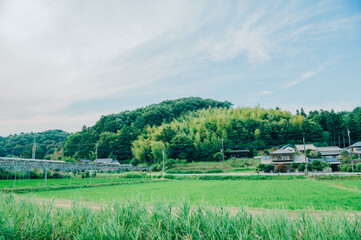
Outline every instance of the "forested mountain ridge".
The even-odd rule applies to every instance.
[[[5,137],[0,137],[0,156],[13,156],[27,158],[31,158],[34,138],[35,137],[37,147],[36,148],[36,158],[39,159],[48,158],[57,151],[61,149],[65,141],[70,134],[64,131],[60,130],[47,130],[47,131],[35,133],[26,133],[16,134]]]
[[[214,155],[220,151],[220,139],[224,138],[225,149],[246,149],[250,150],[259,149],[265,149],[285,144],[301,144],[304,136],[307,142],[322,146],[335,145],[342,147],[348,146],[347,128],[351,130],[353,142],[361,138],[361,108],[359,107],[350,112],[318,111],[311,111],[308,116],[302,109],[294,115],[287,111],[259,108],[238,108],[234,109],[210,108],[191,113],[169,123],[160,126],[148,127],[146,132],[141,135],[133,143],[132,151],[135,158],[142,162],[154,163],[160,159],[163,149],[166,149],[168,157],[172,158],[185,159],[189,161],[214,161]]]
[[[336,145],[344,147],[349,145],[348,141],[347,128],[351,133],[351,144],[361,139],[361,106],[350,112],[321,111],[312,111],[307,114],[302,109],[295,114],[277,109],[264,109],[260,107],[248,108],[231,108],[232,104],[226,101],[222,102],[194,97],[165,101],[132,111],[126,111],[101,117],[93,127],[85,127],[80,131],[70,135],[60,130],[54,130],[36,133],[13,135],[6,137],[0,137],[0,156],[13,156],[30,158],[34,135],[36,135],[37,147],[36,158],[59,159],[67,160],[76,159],[94,159],[97,152],[97,158],[111,157],[125,163],[134,158],[150,164],[160,158],[164,148],[168,157],[198,161],[212,160],[214,153],[219,152],[220,146],[220,138],[224,139],[225,149],[259,149],[278,146],[290,143],[301,143],[302,137],[306,137],[306,142],[321,145]]]
[[[184,114],[206,108],[230,108],[232,104],[226,101],[222,102],[210,99],[204,99],[197,97],[190,97],[164,101],[158,104],[153,104],[143,108],[139,108],[133,111],[126,111],[116,114],[111,114],[106,116],[102,116],[98,122],[92,127],[83,127],[82,131],[71,134],[66,141],[64,147],[64,152],[66,156],[77,158],[94,158],[94,154],[96,149],[96,143],[98,143],[97,149],[98,157],[112,157],[118,160],[128,160],[132,158],[131,146],[133,141],[137,139],[139,135],[143,133],[148,126],[158,126],[164,123],[168,123]]]
[[[168,124],[163,124],[160,126],[148,127],[146,133],[140,135],[138,139],[134,141],[132,150],[135,157],[142,162],[152,162],[157,161],[161,150],[167,149],[169,157],[182,159],[204,161],[209,161],[213,160],[213,155],[220,151],[220,139],[224,138],[224,143],[227,148],[238,149],[261,149],[282,144],[291,143],[298,143],[302,141],[302,136],[307,136],[308,141],[313,142],[324,142],[323,135],[323,130],[320,125],[308,119],[301,115],[293,115],[286,111],[259,108],[240,108],[232,109],[218,108],[206,109],[194,112],[175,120]]]

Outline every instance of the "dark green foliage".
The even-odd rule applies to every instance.
[[[98,122],[92,127],[83,127],[82,131],[72,134],[67,140],[64,147],[66,156],[71,156],[75,158],[81,158],[90,159],[94,158],[95,145],[99,140],[98,151],[98,157],[106,158],[111,157],[121,162],[126,161],[132,158],[131,146],[133,141],[138,138],[139,135],[143,133],[148,126],[158,126],[164,123],[168,123],[186,113],[201,109],[218,107],[229,108],[233,105],[229,102],[221,102],[209,99],[205,99],[193,97],[169,100],[156,104],[150,105],[144,108],[139,108],[133,111],[126,111],[116,114],[111,114],[106,116],[102,116]],[[170,141],[175,137],[175,133],[170,129],[165,128],[159,140]],[[181,156],[181,151],[176,154]],[[142,158],[142,161],[147,160]]]
[[[44,132],[34,133],[24,133],[11,135],[7,137],[0,137],[0,156],[7,156],[11,157],[11,156],[27,158],[31,158],[32,154],[32,150],[34,138],[35,136],[37,145],[36,154],[36,159],[44,159],[45,157],[50,158],[50,154],[60,150],[64,142],[69,135],[70,134],[61,130],[49,130]]]
[[[267,172],[269,172],[274,171],[275,167],[274,166],[270,164],[266,164],[264,167],[264,171]]]
[[[326,111],[322,110],[318,111],[311,111],[307,118],[320,125],[324,132],[323,142],[324,142],[330,145],[339,145],[339,147],[348,146],[348,140],[347,129],[349,129],[351,133],[351,142],[353,143],[361,139],[361,107],[357,107],[351,112],[341,111],[343,112]]]
[[[298,163],[293,162],[292,164],[291,162],[291,169],[294,170],[298,169]]]
[[[223,154],[220,152],[218,152],[213,155],[213,160],[215,161],[219,161],[223,159]]]
[[[309,170],[312,171],[321,171],[326,167],[329,165],[325,162],[323,160],[322,162],[317,160],[313,160],[311,164],[309,164]]]
[[[193,170],[176,170],[174,171],[168,170],[167,173],[172,174],[196,174],[213,173],[223,173],[223,170],[219,169],[214,169],[210,170],[205,170],[201,171]]]
[[[302,162],[302,163],[299,164],[298,169],[300,171],[304,171],[306,166],[306,164]]]
[[[193,142],[186,134],[182,133],[178,135],[172,138],[172,139],[169,146],[170,154],[168,155],[172,158],[187,159],[192,159],[192,154],[194,150]]]
[[[177,178],[173,175],[171,174],[167,174],[163,177],[166,179],[174,179]]]
[[[257,166],[257,170],[260,171],[264,171],[265,165],[266,164],[260,164]]]
[[[209,108],[190,113],[161,126],[149,128],[133,142],[133,155],[140,160],[152,163],[156,161],[151,155],[147,154],[156,142],[161,142],[167,150],[168,155],[172,158],[184,158],[189,161],[215,161],[214,156],[219,157],[219,153],[221,146],[221,139],[224,138],[224,148],[238,150],[246,149],[250,151],[250,155],[257,154],[257,149],[262,149],[267,147],[289,143],[302,143],[302,136],[308,136],[310,141],[322,141],[322,128],[317,124],[300,115],[293,115],[288,112],[277,110],[257,108],[239,108],[235,109],[215,108]]]

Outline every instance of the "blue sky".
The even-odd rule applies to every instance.
[[[164,100],[192,96],[230,101],[237,107],[258,105],[268,108],[280,107],[293,112],[303,106],[306,111],[317,109],[351,110],[361,104],[361,1],[333,1],[171,1],[9,1],[0,1],[0,137],[15,133],[59,129],[72,132],[80,130],[83,125],[93,125],[101,115],[134,109]]]

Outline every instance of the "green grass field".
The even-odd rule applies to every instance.
[[[86,185],[93,184],[108,183],[127,182],[131,181],[140,180],[139,178],[118,178],[120,177],[115,178],[110,177],[109,179],[103,178],[73,178],[70,180],[69,178],[65,179],[47,179],[47,184],[46,186],[57,186],[78,185]],[[22,188],[41,187],[45,186],[45,183],[44,179],[20,179],[22,180],[17,179],[16,181],[15,188]],[[5,188],[14,188],[14,180],[1,180],[0,183],[0,189]]]
[[[327,184],[336,186],[351,189],[349,190],[361,191],[361,180],[336,180],[332,181],[325,181]]]
[[[342,189],[332,186],[332,181],[324,182],[309,180],[265,180],[243,181],[223,181],[211,180],[207,181],[195,180],[175,180],[171,181],[163,181],[125,185],[109,186],[89,188],[84,188],[73,190],[65,190],[31,193],[30,195],[42,198],[75,199],[98,202],[107,202],[116,200],[123,201],[141,196],[144,201],[149,202],[157,200],[163,200],[175,202],[179,202],[185,199],[189,200],[193,205],[198,205],[203,203],[215,206],[232,206],[236,207],[243,206],[265,208],[306,209],[311,208],[318,210],[361,210],[361,193],[346,189]],[[354,180],[354,184],[360,184],[361,181]]]

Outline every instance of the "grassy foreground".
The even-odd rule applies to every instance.
[[[41,206],[28,199],[17,200],[11,195],[0,193],[0,239],[361,239],[361,220],[356,216],[348,216],[340,214],[325,216],[317,220],[312,214],[300,213],[296,218],[290,218],[285,211],[269,212],[252,215],[244,210],[232,213],[222,208],[217,209],[201,206],[192,209],[187,201],[175,205],[165,202],[156,202],[151,205],[145,204],[141,199],[129,201],[122,203],[116,202],[104,206],[98,210],[88,208],[74,201],[71,208],[55,208],[51,203]]]
[[[329,210],[361,210],[361,193],[356,191],[341,188],[333,186],[331,181],[324,183],[319,181],[309,180],[261,180],[245,181],[239,180],[229,181],[209,180],[205,181],[199,180],[175,180],[171,181],[162,181],[143,183],[137,183],[129,185],[122,185],[87,188],[53,191],[31,193],[33,196],[42,198],[75,199],[98,202],[121,201],[123,202],[130,198],[135,198],[141,195],[146,202],[154,202],[159,199],[165,201],[179,202],[183,199],[188,199],[194,205],[199,205],[204,203],[215,206],[231,206],[238,207],[243,206],[269,208],[302,209]],[[357,185],[361,180],[353,180]]]

